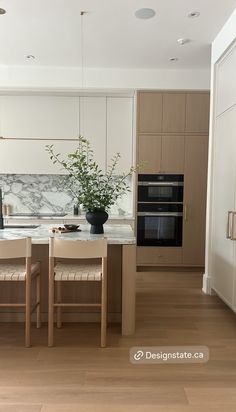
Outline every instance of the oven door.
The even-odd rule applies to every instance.
[[[138,219],[137,242],[137,246],[162,246],[166,247],[173,246],[182,246],[182,236],[183,212],[170,212],[164,213],[160,212],[138,212]]]
[[[183,202],[183,182],[138,182],[138,201],[141,202]]]

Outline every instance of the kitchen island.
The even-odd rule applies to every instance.
[[[53,225],[41,225],[36,228],[15,229],[7,228],[0,230],[0,239],[12,239],[29,236],[32,238],[32,255],[34,260],[40,260],[42,263],[42,316],[43,320],[47,320],[47,301],[48,279],[48,242],[50,236],[62,237],[68,239],[95,240],[106,236],[108,243],[108,319],[112,322],[122,322],[122,335],[132,335],[135,330],[135,285],[136,263],[136,240],[132,228],[128,225],[104,225],[104,235],[91,235],[89,231],[90,227],[87,223],[80,226],[81,232],[74,232],[63,234],[53,234],[50,229]],[[74,301],[76,299],[81,302],[86,302],[86,299],[95,302],[99,299],[99,285],[92,285],[87,282],[78,282],[79,286],[73,282],[73,286],[68,284],[63,289],[63,299],[70,302],[70,295]],[[99,313],[90,309],[89,314],[84,308],[75,313],[69,309],[63,315],[63,321],[89,321],[91,322],[99,320]],[[13,285],[8,283],[0,292],[0,300],[4,301],[4,296],[8,296],[8,299],[22,298],[24,291],[19,292],[19,288],[14,290]],[[23,314],[14,313],[7,311],[1,313],[0,321],[19,321],[23,320]]]

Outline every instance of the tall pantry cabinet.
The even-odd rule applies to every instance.
[[[137,137],[137,154],[138,162],[146,161],[141,173],[152,174],[184,174],[184,207],[183,230],[183,243],[182,248],[168,247],[170,248],[137,247],[137,265],[166,265],[204,266],[205,238],[205,220],[207,173],[209,114],[209,92],[171,91],[139,91],[138,96]],[[165,256],[165,259],[158,260],[158,256]]]
[[[211,226],[210,241],[211,247],[210,260],[210,266],[211,286],[224,301],[236,312],[236,160],[236,85],[235,81],[236,61],[236,42],[233,47],[227,53],[217,64],[216,68],[215,83],[216,87],[215,100],[215,112],[213,116],[214,121],[213,128],[213,159],[212,182],[213,187],[211,204],[210,208],[211,214]]]

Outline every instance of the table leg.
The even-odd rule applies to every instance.
[[[135,308],[136,286],[136,245],[123,245],[122,248],[122,335],[133,335],[135,332]]]

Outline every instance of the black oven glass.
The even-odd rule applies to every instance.
[[[145,239],[154,240],[167,241],[172,241],[175,237],[175,218],[173,217],[158,217],[147,216],[146,218],[145,216],[144,229],[144,237]]]
[[[174,194],[174,192],[173,187],[167,186],[149,186],[151,187],[147,187],[147,198],[151,200],[160,199],[164,201],[167,201],[173,198]]]
[[[138,182],[138,202],[183,202],[183,175],[139,175]]]
[[[158,205],[149,203],[151,204],[138,204],[138,221],[137,242],[138,246],[182,246],[182,236],[183,214],[183,205],[177,204],[168,204]]]

